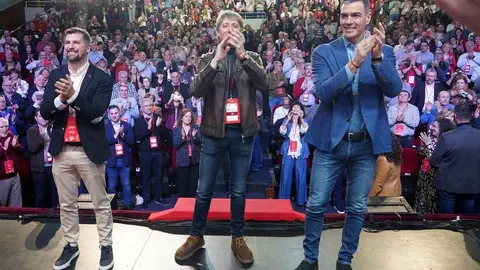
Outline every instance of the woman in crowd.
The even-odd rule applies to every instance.
[[[9,126],[9,121],[5,118],[0,118],[0,156],[3,166],[0,166],[0,206],[18,207],[22,207],[22,199],[21,184],[18,172],[18,162],[23,153],[23,148],[18,140],[18,136],[14,136],[10,131]]]
[[[391,132],[391,137],[392,151],[389,153],[382,154],[378,156],[376,164],[376,168],[372,186],[369,196],[380,196],[384,197],[391,196],[401,196],[402,188],[400,178],[402,158],[402,148],[399,139]]]
[[[199,176],[199,162],[201,139],[199,128],[195,123],[195,118],[193,113],[190,109],[186,108],[180,111],[179,119],[176,126],[173,131],[173,142],[176,152],[176,163],[177,167],[176,172],[176,184],[178,191],[178,197],[195,197]]]
[[[445,118],[440,115],[431,126],[431,129],[428,135],[423,132],[420,134],[421,146],[419,150],[419,153],[423,158],[421,169],[419,173],[415,195],[415,202],[414,207],[416,212],[424,214],[427,213],[436,213],[436,191],[433,184],[435,173],[435,169],[430,166],[429,159],[435,148],[442,133],[455,129],[455,124],[449,119]],[[444,110],[443,112],[449,110]]]
[[[476,95],[474,91],[468,88],[468,78],[462,75],[457,75],[453,81],[452,83],[453,87],[450,91],[451,96],[450,101],[451,104],[455,105],[462,99],[467,99],[473,103],[476,99]]]
[[[280,134],[285,137],[281,150],[281,153],[283,157],[281,171],[279,199],[290,199],[292,179],[292,174],[295,168],[296,190],[296,195],[295,197],[297,205],[301,206],[305,205],[307,197],[307,189],[306,185],[307,181],[307,159],[310,153],[308,144],[304,142],[304,136],[308,128],[308,124],[304,119],[305,112],[303,106],[299,103],[294,103],[291,107],[289,113],[280,128]]]

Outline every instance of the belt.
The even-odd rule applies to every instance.
[[[364,131],[365,132],[346,133],[343,137],[343,140],[352,141],[360,141],[367,140],[371,139],[371,138],[368,132]]]
[[[80,142],[65,142],[63,143],[67,146],[71,146],[76,147],[82,146],[82,143]]]

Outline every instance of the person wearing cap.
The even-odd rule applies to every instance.
[[[389,107],[387,114],[390,127],[390,131],[394,133],[399,139],[402,147],[407,148],[411,148],[413,144],[413,136],[415,132],[415,128],[418,126],[420,119],[419,111],[417,107],[409,103],[410,97],[411,97],[409,92],[403,89],[398,96],[398,105]]]

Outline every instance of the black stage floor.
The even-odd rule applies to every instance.
[[[292,237],[246,237],[256,259],[253,265],[243,266],[237,262],[230,249],[230,236],[206,236],[206,247],[186,263],[180,265],[173,259],[176,248],[185,240],[185,236],[165,233],[144,227],[115,223],[114,228],[115,270],[134,269],[154,270],[159,269],[173,270],[186,269],[217,269],[221,270],[254,269],[270,270],[283,269],[293,270],[302,259],[302,236]],[[480,252],[478,244],[471,236],[444,230],[424,230],[422,231],[386,231],[378,233],[362,233],[360,246],[352,266],[357,270],[370,270],[374,269],[389,270],[421,270],[425,269],[444,270],[469,270],[480,269]],[[0,270],[27,270],[52,269],[52,264],[59,255],[64,244],[61,229],[58,223],[41,223],[33,222],[23,225],[15,221],[0,220]],[[83,270],[98,269],[99,250],[98,245],[98,238],[95,225],[82,224],[80,236],[80,255],[74,269]],[[320,268],[327,270],[334,269],[337,253],[340,246],[341,230],[333,229],[324,232],[321,245]]]

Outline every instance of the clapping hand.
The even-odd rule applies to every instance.
[[[420,139],[424,145],[429,145],[431,143],[431,139],[425,132],[421,132],[419,136]]]
[[[18,141],[18,135],[16,136],[14,136],[12,140],[12,146],[15,147],[17,145]]]
[[[194,130],[193,128],[192,135],[194,137],[195,137],[197,133],[197,130],[199,130],[195,128]]]
[[[355,51],[355,55],[352,61],[354,62],[355,66],[359,67],[362,66],[365,61],[366,58],[369,54],[374,48],[377,44],[378,43],[377,39],[378,39],[376,35],[373,35],[361,41],[356,47]]]
[[[425,111],[430,112],[432,110],[433,104],[429,102],[428,101],[425,105]]]
[[[161,116],[160,118],[159,116],[156,121],[156,127],[160,127],[162,120]]]
[[[59,94],[61,101],[65,101],[69,99],[74,95],[75,91],[73,87],[73,82],[68,74],[67,73],[66,78],[61,78],[60,80],[55,83],[55,92]]]
[[[1,147],[6,151],[8,150],[6,149],[8,149],[10,145],[11,137],[8,137],[5,142],[4,144],[5,145]]]

